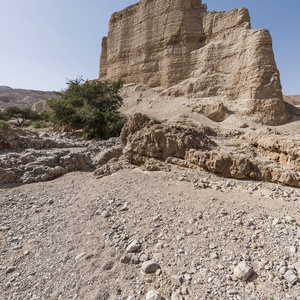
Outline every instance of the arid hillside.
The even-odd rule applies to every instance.
[[[295,106],[300,106],[300,95],[290,95],[288,96],[284,96],[284,101],[285,101]]]
[[[22,108],[31,108],[33,104],[38,103],[36,102],[48,100],[55,96],[54,92],[46,91],[31,90],[21,89],[15,89],[5,86],[0,86],[0,109],[2,110],[10,106],[16,106]]]

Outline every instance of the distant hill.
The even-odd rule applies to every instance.
[[[16,106],[22,108],[30,108],[36,103],[40,101],[43,101],[51,99],[51,98],[56,96],[54,92],[46,91],[31,90],[21,89],[14,89],[7,86],[0,86],[0,109],[2,110],[10,106]]]
[[[285,101],[295,106],[300,106],[300,95],[290,95],[288,96],[284,96],[284,101]]]

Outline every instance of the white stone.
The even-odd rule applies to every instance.
[[[136,251],[141,247],[141,243],[139,241],[135,240],[133,240],[128,246],[126,249],[126,253],[127,252],[131,253]]]
[[[184,299],[179,293],[175,292],[173,292],[171,298],[171,300],[183,300]]]
[[[154,290],[150,291],[149,291],[146,296],[146,300],[161,300],[161,296],[158,291]]]
[[[181,277],[177,275],[172,275],[171,278],[171,280],[174,285],[181,286],[181,285],[183,281],[182,277]]]
[[[287,281],[293,285],[294,284],[298,281],[298,278],[293,270],[289,270],[285,273],[284,277]]]
[[[295,218],[291,216],[286,216],[286,221],[289,222],[296,222]]]
[[[141,267],[143,271],[147,274],[148,273],[155,273],[156,271],[159,267],[159,266],[155,261],[151,260],[149,261],[147,261],[143,262],[142,267]]]
[[[253,272],[253,268],[250,266],[244,261],[241,261],[234,269],[234,275],[239,279],[243,281],[246,281],[250,276]]]

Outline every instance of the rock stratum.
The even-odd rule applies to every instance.
[[[270,33],[267,29],[251,30],[249,11],[244,8],[236,9],[226,12],[207,11],[207,6],[200,0],[175,1],[151,0],[144,0],[113,14],[110,19],[108,36],[103,38],[102,43],[99,78],[115,80],[121,78],[127,83],[137,83],[146,85],[150,87],[163,87],[162,94],[170,96],[187,96],[191,98],[214,98],[215,103],[239,101],[239,113],[251,117],[253,121],[269,125],[278,125],[287,122],[289,115],[284,104],[279,74],[274,57]]]

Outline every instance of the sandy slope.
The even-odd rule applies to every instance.
[[[90,173],[73,172],[50,182],[30,184],[15,188],[1,190],[0,201],[1,210],[0,227],[0,299],[125,299],[133,295],[138,299],[145,299],[145,294],[152,289],[157,290],[168,300],[172,292],[187,286],[189,293],[184,299],[250,299],[251,295],[257,295],[258,299],[268,299],[277,295],[284,299],[295,299],[300,291],[300,285],[290,285],[278,271],[281,265],[294,265],[298,260],[298,253],[290,252],[290,247],[294,246],[298,249],[300,236],[297,223],[285,222],[286,216],[291,215],[299,222],[300,214],[298,209],[300,197],[299,191],[270,184],[222,179],[203,173],[174,167],[171,172],[143,172],[138,169],[124,170],[98,180]],[[137,258],[143,253],[150,258],[156,257],[162,270],[161,275],[145,274],[141,271],[141,262],[124,264],[120,262],[127,246],[133,238],[139,240],[143,244],[136,254]],[[247,260],[254,268],[255,273],[247,283],[233,278],[233,268],[240,260]],[[171,284],[170,276],[178,273],[184,280],[181,288]],[[281,220],[278,225],[271,225],[275,218]],[[13,271],[8,273],[10,265]],[[218,258],[211,258],[215,253]]]

